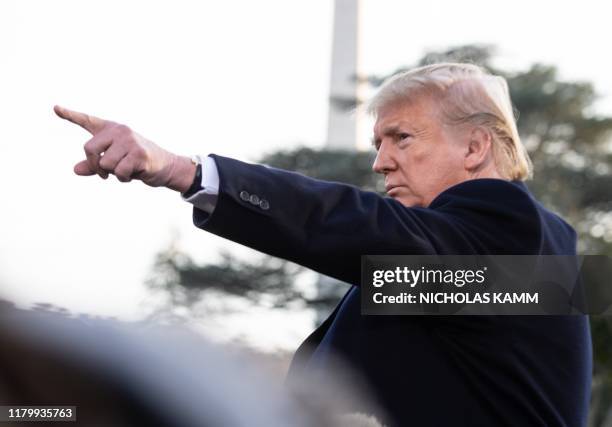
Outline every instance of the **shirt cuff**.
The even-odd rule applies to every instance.
[[[210,214],[213,212],[217,202],[219,187],[219,175],[216,163],[212,157],[208,156],[204,158],[202,165],[202,176],[201,189],[194,194],[186,198],[186,197],[181,196],[182,199],[194,205],[194,207],[198,208]]]

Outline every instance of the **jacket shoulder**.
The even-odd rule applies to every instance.
[[[468,229],[476,230],[479,236],[489,235],[488,242],[497,242],[499,250],[509,254],[513,253],[556,254],[571,255],[576,253],[576,233],[572,226],[556,214],[548,210],[535,199],[523,182],[497,179],[475,179],[458,184],[442,192],[429,206],[433,209],[458,215]]]
[[[453,217],[458,225],[466,235],[470,236],[472,241],[477,243],[483,253],[514,254],[526,254],[539,253],[542,241],[542,215],[540,211],[541,205],[536,201],[522,182],[510,181],[498,179],[476,179],[466,181],[451,187],[439,194],[432,202],[429,207],[434,210]]]

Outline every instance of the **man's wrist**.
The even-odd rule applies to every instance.
[[[176,156],[171,177],[166,187],[184,194],[191,186],[194,181],[196,173],[196,165],[189,157],[183,156]]]
[[[190,186],[186,191],[181,193],[181,196],[186,199],[192,196],[196,193],[202,190],[202,170],[203,166],[201,162],[198,161],[196,164],[196,172],[193,180]]]

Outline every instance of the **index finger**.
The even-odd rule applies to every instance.
[[[58,105],[54,105],[54,111],[59,117],[69,121],[82,127],[93,135],[101,131],[107,123],[106,120],[87,114],[67,109]]]

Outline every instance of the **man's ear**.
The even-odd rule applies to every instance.
[[[493,160],[492,151],[492,136],[489,130],[482,126],[476,126],[470,131],[467,150],[465,154],[464,165],[466,170],[473,172],[478,171],[484,168]]]

